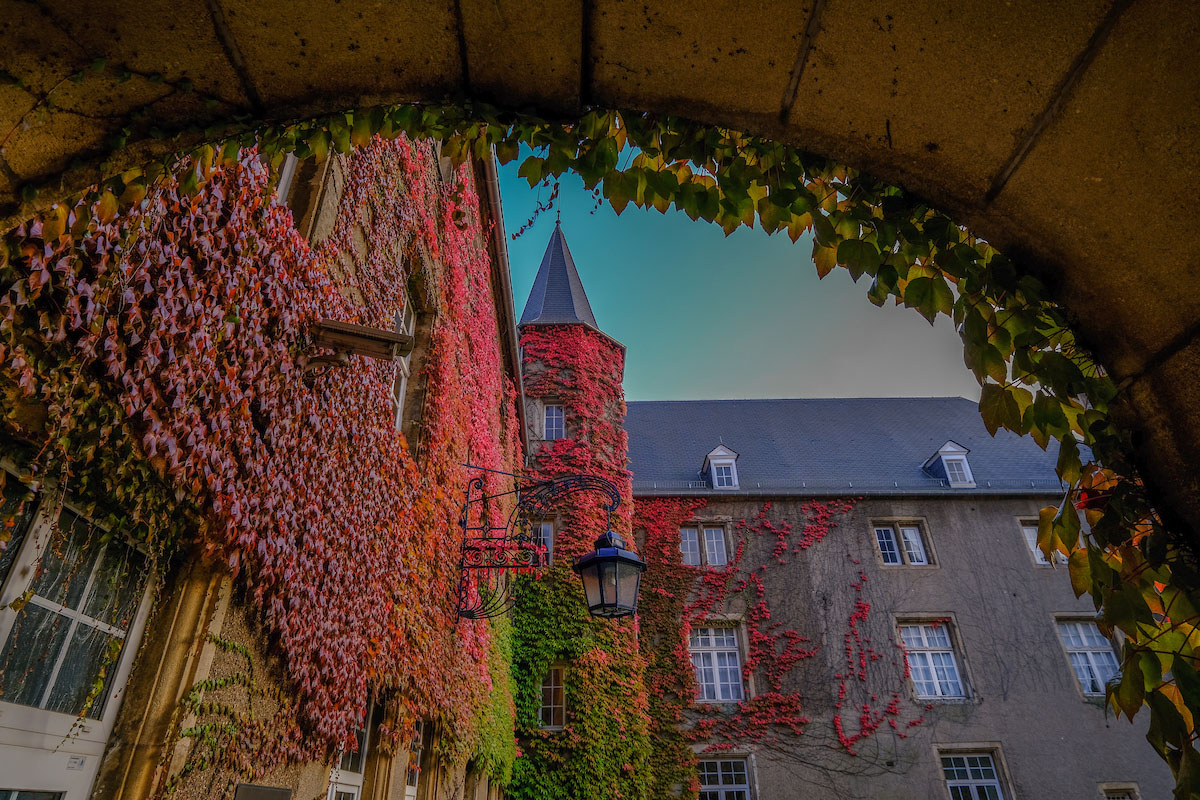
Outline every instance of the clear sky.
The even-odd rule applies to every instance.
[[[963,363],[961,344],[950,322],[942,317],[933,328],[912,309],[874,306],[866,299],[866,277],[856,286],[842,268],[819,281],[811,259],[811,242],[806,236],[795,244],[783,233],[768,238],[760,229],[740,229],[727,239],[720,228],[670,209],[665,215],[631,205],[618,217],[606,202],[598,206],[575,175],[563,179],[561,198],[563,230],[600,328],[627,347],[625,394],[631,400],[807,397],[978,396],[978,385]],[[520,316],[554,225],[554,211],[544,212],[530,229],[514,241],[511,237],[530,217],[536,204],[549,196],[549,188],[531,188],[517,174],[518,160],[501,167],[501,187],[516,309]]]

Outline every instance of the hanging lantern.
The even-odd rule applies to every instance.
[[[595,550],[574,560],[573,569],[581,578],[590,615],[612,619],[636,613],[641,574],[646,570],[646,563],[633,552],[626,549],[625,541],[611,529],[595,541]]]

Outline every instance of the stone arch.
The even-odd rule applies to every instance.
[[[665,112],[766,136],[845,162],[925,197],[1038,273],[1073,316],[1077,329],[1124,388],[1124,421],[1139,434],[1140,465],[1165,507],[1195,532],[1200,509],[1200,396],[1191,388],[1200,372],[1200,295],[1189,290],[1200,270],[1200,74],[1189,66],[1200,31],[1200,9],[1181,0],[1074,0],[1063,3],[829,0],[730,2],[630,0],[457,0],[451,3],[291,0],[148,0],[138,3],[4,0],[0,37],[6,56],[0,84],[0,216],[11,222],[107,174],[192,144],[277,121],[376,105],[460,96],[569,119],[589,105]]]

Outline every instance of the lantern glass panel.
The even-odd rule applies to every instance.
[[[639,580],[641,571],[636,565],[621,562],[618,566],[618,603],[621,607],[632,609],[635,605],[637,597]]]
[[[600,564],[593,563],[583,568],[580,574],[583,582],[586,600],[589,607],[593,608],[601,605],[601,596],[599,574]]]
[[[617,565],[610,561],[601,565],[601,592],[602,604],[608,606],[615,605],[617,601]]]

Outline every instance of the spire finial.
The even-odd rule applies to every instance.
[[[559,226],[561,225],[561,196],[556,195],[555,201],[556,209],[556,225]]]

